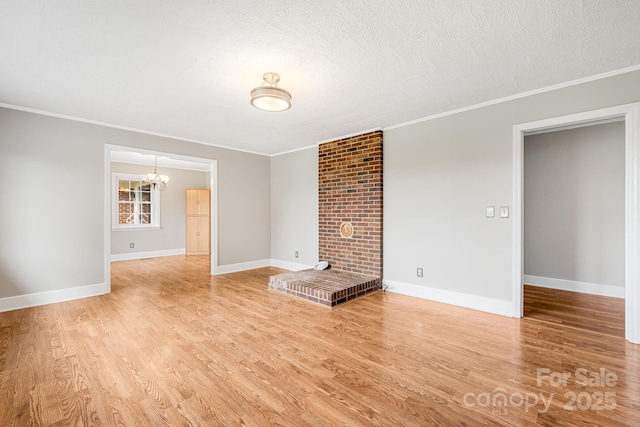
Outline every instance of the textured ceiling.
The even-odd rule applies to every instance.
[[[217,145],[267,154],[283,152],[370,129],[381,128],[515,94],[640,64],[640,1],[634,0],[496,0],[492,1],[448,0],[323,1],[85,0],[1,0],[0,5],[0,103],[49,112]],[[293,107],[284,113],[266,113],[250,106],[249,90],[261,84],[265,70],[281,74],[281,86],[293,94]]]

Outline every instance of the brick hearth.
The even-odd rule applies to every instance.
[[[312,269],[270,276],[269,289],[297,297],[332,308],[338,305],[382,289],[382,279],[377,277],[332,269],[316,271]]]

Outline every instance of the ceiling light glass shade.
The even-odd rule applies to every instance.
[[[154,168],[154,173],[149,173],[147,176],[147,181],[150,182],[157,182],[158,180],[165,183],[169,181],[170,179],[168,176],[164,175],[158,175]]]
[[[154,161],[154,169],[152,173],[147,174],[146,181],[149,182],[154,189],[157,188],[162,191],[166,190],[167,184],[170,179],[167,175],[159,175],[157,172],[157,156]]]
[[[166,190],[167,184],[170,179],[167,175],[158,175],[154,168],[154,172],[147,175],[147,181],[154,187],[152,188],[157,188],[162,191]]]
[[[280,79],[279,74],[268,72],[263,75],[264,82],[262,86],[257,87],[251,91],[251,104],[255,107],[267,111],[276,112],[288,110],[291,106],[291,94],[287,91],[276,86]]]

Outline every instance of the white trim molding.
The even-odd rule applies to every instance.
[[[104,268],[104,282],[106,285],[107,293],[111,293],[111,264],[110,260],[111,242],[111,217],[112,213],[111,206],[111,182],[110,178],[111,172],[111,164],[110,160],[111,146],[105,143],[104,148],[104,169],[105,173],[104,178],[104,215],[103,219],[104,223],[104,252],[103,256]]]
[[[526,134],[546,129],[554,129],[570,125],[596,122],[619,117],[625,119],[625,295],[625,337],[629,342],[640,344],[640,102],[623,105],[521,124],[513,125],[513,231],[512,246],[513,250],[512,267],[512,312],[514,317],[522,317],[523,311],[523,189],[524,138]]]
[[[210,274],[214,276],[217,272],[218,266],[218,255],[219,251],[218,238],[218,189],[217,160],[210,160],[210,179],[209,183],[210,193]]]
[[[625,298],[625,288],[622,286],[616,286],[592,283],[568,280],[535,276],[528,275],[524,275],[523,278],[524,283],[531,286],[547,288],[568,291],[584,293],[588,294],[619,298]]]
[[[0,102],[0,107],[5,108],[58,118],[84,123],[107,127],[117,129],[143,134],[150,135],[182,141],[205,145],[228,150],[242,152],[264,156],[269,156],[268,154],[259,152],[231,147],[217,144],[210,142],[198,140],[167,134],[136,128],[105,122],[74,116],[62,114],[11,104]]]
[[[259,268],[267,267],[271,266],[271,259],[262,259],[264,260],[259,260],[240,263],[235,264],[231,264],[218,266],[215,275],[227,274],[237,272]]]
[[[625,286],[626,290],[625,307],[625,335],[627,340],[640,345],[640,267],[639,263],[640,257],[640,213],[640,102],[629,106],[625,116],[625,215]]]
[[[456,292],[419,285],[412,284],[383,279],[383,284],[387,286],[387,291],[433,301],[467,308],[504,316],[512,317],[512,302]]]
[[[381,128],[384,131],[407,126],[448,116],[486,107],[547,92],[561,89],[607,78],[640,70],[640,65],[634,65],[632,66],[607,72],[553,85],[492,100],[460,108],[405,122]]]
[[[112,254],[110,258],[112,262],[119,261],[152,258],[170,256],[185,255],[185,248],[179,248],[177,249],[162,250],[154,251],[140,252],[136,252],[120,254]]]
[[[0,312],[4,312],[9,311],[68,301],[107,294],[111,291],[109,287],[106,283],[95,284],[42,292],[2,298],[0,300]]]

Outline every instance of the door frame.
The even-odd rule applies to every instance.
[[[519,318],[523,317],[523,252],[523,203],[524,141],[525,133],[558,128],[617,118],[623,118],[625,122],[625,339],[633,343],[640,344],[640,195],[640,102],[618,106],[514,125],[513,131],[513,234],[512,291],[513,317]]]
[[[111,198],[111,151],[129,151],[138,153],[169,157],[175,159],[190,161],[207,164],[209,165],[210,181],[209,179],[210,200],[210,274],[215,275],[218,268],[218,232],[217,228],[218,208],[217,203],[218,197],[217,160],[171,153],[128,146],[109,144],[105,144],[104,167],[105,174],[104,179],[105,186],[104,191],[104,201],[105,205],[104,226],[105,264],[104,270],[106,289],[106,293],[111,293],[111,276],[110,272],[111,256],[111,223],[112,219]]]

